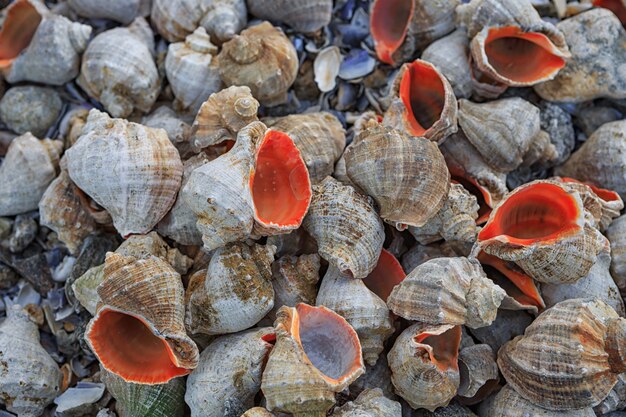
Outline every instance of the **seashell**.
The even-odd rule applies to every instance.
[[[519,187],[509,194],[506,198],[491,214],[488,222],[478,235],[476,248],[506,261],[512,261],[538,282],[557,284],[572,283],[587,275],[596,260],[597,255],[604,245],[604,238],[597,230],[585,222],[585,213],[580,196],[576,193],[557,183],[535,181]]]
[[[173,110],[166,106],[161,106],[141,119],[141,124],[148,127],[155,128],[161,128],[165,130],[171,142],[178,148],[182,158],[186,157],[185,153],[191,134],[191,126],[180,118],[181,117]]]
[[[359,340],[356,333],[343,318],[325,307],[313,307],[306,304],[299,304],[295,307],[284,307],[279,310],[275,324],[276,336],[276,344],[270,355],[263,374],[261,388],[267,402],[267,410],[291,413],[296,417],[302,417],[310,415],[324,415],[335,404],[335,393],[343,390],[364,372],[364,368]]]
[[[60,155],[63,150],[63,142],[47,139],[39,140],[28,132],[12,140],[8,150],[0,167],[0,210],[0,216],[10,216],[36,210],[39,201],[49,185],[57,175]]]
[[[85,332],[85,339],[103,367],[128,382],[147,384],[162,384],[176,377],[188,374],[198,363],[198,348],[185,332],[184,325],[184,289],[180,276],[168,263],[154,256],[141,259],[110,252],[106,258],[104,269],[104,280],[96,290],[101,299],[96,315],[89,323]]]
[[[73,146],[82,134],[82,129],[84,126],[88,117],[89,110],[81,107],[72,112],[71,110],[62,118],[61,125],[62,126],[66,117],[68,121],[67,124],[68,128],[64,140],[65,149],[69,149],[69,147]]]
[[[183,417],[184,413],[184,405],[185,383],[183,378],[175,378],[164,384],[148,385],[131,383],[108,371],[101,366],[100,371],[101,379],[106,385],[108,392],[116,399],[116,410],[120,417]]]
[[[382,389],[365,389],[355,400],[347,403],[340,407],[336,407],[331,417],[396,417],[401,415],[401,407],[400,403],[387,398],[383,394]]]
[[[617,286],[622,294],[626,294],[626,215],[623,215],[614,220],[607,230],[606,235],[610,243],[612,260],[611,258],[610,272]]]
[[[443,142],[446,138],[457,131],[457,103],[451,85],[437,68],[429,62],[418,59],[401,67],[394,80],[390,92],[390,106],[384,116],[383,125],[395,128],[404,131],[411,136],[420,136],[439,143]]]
[[[297,32],[311,33],[317,31],[330,23],[333,5],[332,0],[320,0],[301,2],[297,2],[285,0],[278,1],[258,0],[246,0],[249,12],[258,19],[269,20],[273,22],[286,24]]]
[[[317,284],[319,280],[320,258],[317,253],[309,255],[293,256],[287,255],[283,256],[272,263],[272,284],[274,291],[274,307],[269,317],[274,320],[278,309],[283,306],[294,307],[299,303],[314,304],[317,294]],[[268,239],[268,245],[272,243]]]
[[[97,292],[97,288],[104,280],[104,264],[96,266],[89,269],[71,284],[71,287],[75,297],[79,302],[92,316],[96,314],[97,306],[100,301],[100,297]]]
[[[166,75],[175,97],[174,106],[182,110],[188,109],[193,113],[197,113],[203,103],[208,99],[210,95],[221,90],[222,83],[217,66],[213,60],[214,56],[217,55],[217,47],[211,43],[210,39],[203,27],[199,27],[191,34],[186,37],[184,42],[173,43],[169,45],[165,63]]]
[[[398,230],[402,230],[409,226],[422,226],[440,210],[445,203],[449,188],[450,176],[443,157],[436,144],[420,137],[411,137],[400,131],[378,125],[361,132],[344,153],[347,174],[351,181],[373,198],[380,208],[380,217],[388,223],[395,225]],[[395,175],[388,175],[391,171]]]
[[[386,250],[382,249],[375,268],[368,276],[363,279],[363,282],[367,288],[386,303],[394,287],[400,283],[405,279],[406,275],[401,265],[393,254]]]
[[[251,408],[241,415],[241,417],[275,417],[275,415],[266,409],[262,407],[255,407]]]
[[[618,381],[609,394],[603,401],[594,408],[595,412],[599,415],[604,415],[616,410],[623,409],[626,405],[626,373],[622,373],[618,375]]]
[[[473,103],[467,100],[461,99],[459,103],[458,121],[467,139],[476,149],[488,165],[500,172],[509,172],[521,165],[524,157],[528,151],[533,140],[540,131],[540,114],[539,109],[521,98],[514,97],[480,104]]]
[[[0,101],[0,117],[9,128],[19,134],[23,134],[29,132],[38,137],[43,137],[58,118],[63,107],[63,103],[58,93],[54,89],[35,86],[18,86],[9,89]]]
[[[482,343],[488,344],[494,352],[498,351],[502,345],[510,340],[515,336],[523,334],[525,329],[532,323],[534,317],[525,311],[516,311],[500,309],[496,318],[492,324],[488,326],[476,329],[468,329],[473,337]]]
[[[623,63],[626,59],[626,48],[623,44],[626,40],[626,33],[620,21],[609,10],[598,8],[575,16],[558,23],[557,28],[563,33],[572,53],[572,57],[554,80],[535,86],[535,92],[545,100],[577,103],[591,100],[602,97],[609,97],[619,99],[626,97],[626,75],[622,69]],[[576,82],[584,76],[585,82]]]
[[[465,324],[469,327],[474,328],[488,326],[496,318],[497,310],[506,293],[486,277],[478,262],[461,257],[454,258],[440,258],[432,259],[418,266],[409,273],[406,278],[392,290],[387,303],[392,312],[408,320],[418,321],[425,324],[439,325],[448,324],[458,325]]]
[[[594,7],[600,7],[605,8],[611,11],[618,17],[622,24],[626,23],[626,4],[621,0],[590,0]]]
[[[317,254],[317,245],[313,238],[302,228],[299,228],[287,234],[269,236],[266,243],[276,246],[277,250],[276,256],[280,257],[287,255]]]
[[[168,211],[174,203],[181,180],[183,168],[178,152],[169,140],[164,130],[150,128],[122,119],[112,119],[106,114],[93,109],[83,130],[85,134],[66,152],[68,172],[73,182],[92,198],[112,216],[114,226],[122,236],[127,237],[133,233],[148,233]]]
[[[253,329],[232,335],[222,336],[212,341],[206,349],[201,354],[198,366],[188,377],[185,399],[191,410],[191,417],[206,417],[239,416],[254,405],[254,399],[261,387],[261,377],[268,353],[272,350],[275,339],[274,330],[270,327]]]
[[[185,299],[186,308],[185,324],[190,333],[201,333],[211,335],[237,332],[251,327],[260,321],[274,306],[274,292],[271,281],[271,264],[274,259],[275,247],[255,244],[236,243],[219,248],[213,255],[207,269],[198,271],[190,279]]]
[[[157,233],[153,231],[145,235],[133,235],[123,242],[115,251],[115,253],[126,256],[144,259],[155,256],[165,261],[178,273],[182,276],[186,274],[193,264],[193,260],[182,254],[178,249],[170,247]]]
[[[454,15],[455,7],[459,4],[458,0],[438,0],[434,1],[408,0],[403,1],[393,0],[376,0],[372,3],[370,15],[370,26],[377,54],[380,60],[385,63],[395,65],[403,63],[411,57],[416,50],[420,50],[438,39],[454,30]]]
[[[427,245],[424,245],[417,243],[405,253],[402,255],[402,266],[404,270],[411,271],[416,267],[425,262],[431,259],[443,257],[454,257],[458,255],[448,242],[440,242]]]
[[[108,113],[115,117],[128,117],[135,109],[145,113],[149,112],[155,102],[160,91],[160,82],[159,77],[153,56],[152,32],[145,19],[140,17],[134,20],[130,26],[111,29],[97,35],[89,44],[83,56],[80,74],[77,80],[78,85],[90,96],[100,101]]]
[[[356,48],[351,50],[350,50],[343,60],[340,67],[338,76],[344,80],[357,80],[373,72],[376,66],[376,60],[372,57],[369,54],[366,50]]]
[[[302,224],[304,228],[317,242],[319,255],[344,273],[349,273],[355,278],[363,279],[374,270],[383,245],[384,237],[384,229],[381,221],[368,198],[356,192],[352,187],[343,185],[331,177],[327,177],[320,184],[313,186],[313,196],[309,211]]]
[[[386,397],[393,400],[397,400],[397,397],[394,392],[393,385],[391,382],[391,372],[388,366],[387,357],[386,355],[381,355],[374,366],[366,366],[365,374],[358,378],[355,382],[350,385],[349,389],[351,396],[356,396],[365,390],[380,389]]]
[[[105,391],[105,384],[91,382],[79,381],[75,387],[68,388],[59,396],[53,401],[56,405],[55,414],[64,415],[73,415],[75,414],[84,415],[91,412],[92,416],[100,407],[95,403],[102,398]],[[70,367],[70,374],[72,372]]]
[[[319,52],[314,61],[314,67],[315,81],[319,90],[323,93],[331,91],[336,87],[336,79],[339,73],[343,58],[338,47],[336,46],[329,46]]]
[[[97,0],[69,0],[67,3],[74,12],[80,16],[92,19],[109,19],[119,22],[124,25],[131,23],[137,16],[145,16],[149,14],[150,0],[126,0],[114,2],[108,2],[104,3]]]
[[[68,19],[64,17],[50,12],[43,3],[26,0],[19,0],[7,8],[6,20],[0,33],[0,72],[9,83],[16,83],[22,81],[29,81],[55,85],[61,85],[70,81],[78,75],[80,58],[80,54],[85,50],[92,31],[91,27]]]
[[[439,407],[447,405],[456,394],[460,381],[459,371],[457,361],[459,345],[461,337],[461,327],[450,325],[428,325],[417,323],[404,330],[396,340],[394,345],[387,356],[392,374],[391,379],[397,393],[413,408],[425,408],[432,411]]]
[[[159,33],[169,42],[176,42],[182,40],[199,26],[204,27],[213,40],[221,43],[229,40],[246,26],[247,20],[246,0],[152,0],[151,21]]]
[[[540,315],[526,330],[524,335],[517,337],[503,346],[498,353],[498,365],[508,384],[524,398],[541,407],[553,410],[563,410],[578,409],[597,405],[607,396],[617,381],[618,374],[626,370],[625,344],[626,319],[618,317],[614,310],[602,301],[590,299],[575,299],[560,302]],[[545,346],[553,346],[547,353]],[[533,384],[532,381],[541,381],[541,384]]]
[[[296,51],[293,45],[281,30],[266,21],[243,31],[224,44],[218,58],[219,71],[225,86],[249,86],[253,95],[262,105],[271,106],[287,102],[287,91],[296,78],[298,69],[298,60]]]
[[[346,145],[346,133],[341,123],[332,113],[322,112],[315,113],[295,114],[267,122],[269,127],[275,130],[283,132],[293,139],[294,143],[298,148],[307,167],[312,184],[318,183],[333,173],[335,163],[341,155]]]
[[[464,402],[468,402],[472,404],[482,400],[498,387],[499,375],[495,354],[489,345],[485,344],[477,344],[460,349],[459,353],[458,362],[460,377],[460,383],[457,395],[463,397]]]

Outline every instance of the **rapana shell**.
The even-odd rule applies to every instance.
[[[496,355],[490,346],[486,344],[477,344],[465,347],[460,350],[458,360],[460,375],[460,385],[457,394],[463,398],[464,402],[472,404],[481,401],[498,387],[499,375],[498,367],[496,361]]]
[[[12,140],[8,150],[0,167],[0,210],[0,216],[12,216],[37,209],[38,203],[49,185],[57,175],[60,156],[63,149],[62,141],[49,139],[39,140],[29,132]]]
[[[184,326],[184,289],[180,276],[168,263],[154,256],[141,259],[109,252],[105,261],[104,278],[97,291],[101,299],[96,315],[89,323],[84,337],[104,368],[130,382],[146,384],[161,384],[179,376],[186,375],[197,366],[199,353],[196,344],[187,336]]]
[[[283,256],[272,263],[272,284],[274,291],[274,307],[269,317],[274,320],[278,309],[283,306],[294,307],[299,303],[314,304],[317,294],[317,284],[319,280],[320,256],[316,254],[295,256],[287,255]]]
[[[141,124],[148,127],[155,128],[161,128],[165,130],[170,140],[179,151],[181,158],[186,159],[192,154],[189,141],[191,136],[191,126],[183,120],[181,115],[177,114],[174,110],[167,106],[162,105],[141,119]]]
[[[174,105],[181,110],[188,110],[195,114],[211,94],[220,91],[222,84],[217,67],[214,61],[214,57],[217,53],[217,47],[211,43],[209,36],[203,27],[200,27],[186,37],[184,42],[173,43],[169,45],[165,63],[165,70],[169,83],[176,98]]]
[[[239,416],[254,405],[254,399],[261,387],[261,377],[266,360],[275,340],[274,330],[270,327],[263,327],[249,330],[231,335],[222,336],[212,341],[200,356],[198,367],[188,376],[185,400],[191,410],[191,417],[208,417]]]
[[[266,22],[264,22],[245,30],[223,45],[222,50],[218,56],[219,71],[225,86],[248,86],[251,90],[254,97],[262,104],[269,106],[280,104],[287,101],[287,91],[296,79],[298,68],[298,57],[294,46],[281,30]]]
[[[14,2],[7,10],[7,15],[0,34],[0,72],[9,83],[15,83],[21,81],[30,81],[55,85],[61,85],[73,79],[78,75],[80,59],[80,54],[86,49],[92,30],[91,26],[73,22],[65,17],[50,12],[43,3],[27,0],[20,0]]]
[[[113,20],[125,25],[131,23],[136,17],[149,15],[150,10],[151,0],[120,0],[112,2],[103,2],[99,0],[69,0],[67,3],[72,10],[81,16],[94,19],[101,19],[101,18]]]
[[[456,394],[460,381],[459,371],[457,361],[459,345],[461,337],[461,327],[450,325],[426,325],[417,323],[404,330],[396,340],[394,345],[387,356],[392,374],[391,379],[397,393],[413,408],[425,408],[432,411],[439,407],[447,405]]]
[[[626,373],[621,373],[618,377],[618,381],[609,394],[601,403],[594,407],[594,411],[599,415],[604,415],[616,410],[623,410],[626,406]]]
[[[610,271],[613,278],[621,293],[626,295],[626,215],[622,215],[614,221],[607,230],[606,235],[610,242],[611,250],[611,262]]]
[[[431,63],[418,59],[401,67],[394,80],[390,92],[390,106],[384,116],[383,125],[405,131],[409,136],[419,136],[440,143],[458,130],[457,123],[457,103],[452,87],[443,74]]]
[[[144,19],[139,17],[129,27],[119,27],[100,33],[89,44],[83,56],[80,75],[77,80],[78,85],[92,97],[101,102],[106,110],[114,117],[128,117],[135,109],[145,113],[149,112],[155,102],[160,91],[160,81],[153,55],[154,46],[150,27]]]
[[[155,256],[167,262],[178,273],[182,276],[186,274],[193,263],[192,259],[184,255],[176,248],[172,248],[154,231],[144,235],[133,235],[122,243],[114,252],[124,256],[131,256],[137,258],[148,258],[151,256]]]
[[[284,307],[279,310],[275,324],[277,342],[270,355],[263,374],[261,388],[267,402],[267,408],[271,411],[281,411],[293,414],[294,417],[323,416],[335,404],[335,393],[342,391],[364,372],[361,348],[357,334],[345,319],[325,307],[313,307],[306,304],[299,304],[295,307]]]
[[[331,417],[397,417],[401,415],[402,409],[400,403],[387,398],[383,394],[382,389],[365,389],[355,400],[335,409]]]
[[[327,177],[319,185],[313,186],[313,196],[308,213],[303,222],[303,227],[317,242],[320,256],[336,267],[342,272],[350,272],[354,278],[364,279],[375,267],[384,242],[384,230],[383,225],[369,198],[360,194],[351,187],[343,185],[331,177]]]
[[[17,304],[7,309],[7,317],[0,325],[0,373],[2,377],[0,381],[0,403],[4,404],[9,411],[16,413],[20,417],[39,417],[59,393],[62,376],[57,364],[40,344],[40,338],[37,325],[31,321],[27,312]]]
[[[213,255],[207,269],[198,271],[191,277],[186,294],[186,310],[185,323],[190,333],[201,333],[211,335],[237,332],[255,326],[274,306],[274,292],[271,281],[271,264],[274,259],[275,247],[255,244],[238,243],[228,245],[218,249]]]
[[[164,130],[150,128],[121,119],[112,119],[105,113],[93,109],[83,130],[83,134],[76,144],[66,152],[68,172],[73,182],[108,212],[112,216],[114,226],[122,236],[126,237],[132,234],[149,232],[170,209],[174,203],[181,182],[183,167],[177,150],[171,143]]]
[[[478,262],[462,257],[455,258],[438,258],[429,260],[413,269],[402,282],[393,289],[387,303],[390,309],[396,314],[407,319],[435,325],[452,324],[456,325],[465,324],[471,328],[484,327],[492,323],[496,316],[498,307],[505,296],[505,292],[486,277]]]
[[[561,302],[541,314],[526,330],[523,336],[519,336],[503,346],[498,353],[498,365],[508,384],[524,398],[541,407],[553,410],[563,410],[578,409],[597,405],[606,397],[617,382],[618,374],[626,371],[626,319],[618,317],[617,313],[608,305],[598,299],[575,299]]]
[[[279,23],[284,23],[292,27],[295,31],[308,33],[317,31],[330,23],[333,6],[332,0],[247,0],[246,2],[250,13],[257,18]]]
[[[450,176],[443,156],[435,143],[420,137],[413,137],[401,131],[378,125],[361,132],[344,153],[347,174],[351,181],[374,199],[380,208],[380,218],[402,230],[409,226],[423,226],[441,209],[446,200],[450,184]]]

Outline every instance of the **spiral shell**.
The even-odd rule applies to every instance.
[[[68,4],[71,9],[79,15],[85,17],[95,19],[103,18],[113,20],[121,23],[125,25],[131,23],[137,16],[145,16],[149,14],[150,0],[124,0],[113,2],[102,2],[98,0],[68,0]]]

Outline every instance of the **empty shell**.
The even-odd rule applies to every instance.
[[[330,23],[333,6],[332,0],[296,0],[246,0],[249,11],[252,15],[260,19],[268,20],[279,23],[284,23],[288,25],[298,32],[315,32]]]

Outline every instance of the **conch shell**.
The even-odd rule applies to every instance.
[[[361,392],[355,400],[335,409],[331,417],[399,417],[402,413],[402,408],[399,402],[386,398],[380,388],[374,389],[367,389]]]
[[[319,279],[320,257],[316,252],[315,254],[295,256],[287,255],[281,257],[272,264],[272,284],[274,291],[274,307],[269,316],[273,321],[279,308],[283,306],[294,307],[299,303],[314,304],[318,292],[317,285]]]
[[[606,235],[610,243],[612,256],[610,270],[612,276],[621,293],[626,296],[626,214],[613,221],[607,230]]]
[[[113,20],[125,25],[131,23],[137,16],[145,16],[150,13],[151,0],[120,0],[113,2],[103,2],[99,0],[68,0],[67,5],[76,13],[81,16],[93,19],[108,19]]]
[[[148,233],[169,210],[174,203],[181,182],[183,167],[177,150],[171,143],[164,130],[148,128],[122,119],[112,119],[105,113],[92,109],[79,141],[66,152],[68,172],[70,177],[75,184],[109,212],[118,231],[124,238],[132,234]]]
[[[106,258],[104,270],[104,280],[97,290],[101,300],[96,315],[89,323],[85,332],[85,339],[104,368],[130,382],[146,384],[161,384],[179,376],[186,375],[197,366],[199,353],[196,344],[186,335],[183,321],[184,317],[184,288],[179,274],[167,263],[159,258],[152,256],[142,259],[109,253]]]
[[[297,417],[313,416],[323,417],[335,402],[335,393],[342,391],[364,372],[361,348],[357,334],[345,319],[325,307],[313,307],[306,304],[299,304],[295,307],[284,307],[279,310],[275,324],[277,342],[269,357],[262,379],[261,389],[267,401],[267,408],[271,411],[281,411],[290,413]]]
[[[56,177],[59,164],[60,155],[63,150],[63,145],[62,141],[46,139],[40,141],[29,132],[12,140],[0,169],[0,212],[0,216],[12,216],[37,209],[38,203],[49,185]]]
[[[307,33],[314,32],[329,24],[331,19],[333,4],[332,0],[308,0],[304,1],[282,0],[247,0],[246,2],[250,13],[258,19],[269,20],[279,23],[285,23],[298,32],[302,32]]]
[[[224,44],[218,57],[219,71],[225,86],[248,86],[251,90],[254,97],[262,104],[269,106],[277,105],[287,101],[287,91],[296,79],[298,68],[298,57],[294,46],[281,30],[266,21],[243,31]]]

